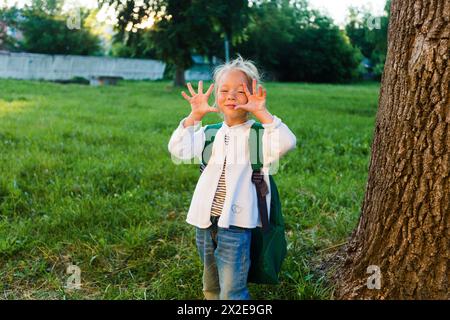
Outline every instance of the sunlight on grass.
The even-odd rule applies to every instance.
[[[9,114],[14,113],[19,113],[24,112],[26,108],[30,107],[33,104],[29,101],[25,100],[15,100],[9,101],[2,99],[0,99],[0,117],[3,117]]]

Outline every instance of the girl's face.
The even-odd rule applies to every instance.
[[[239,70],[232,70],[227,72],[221,77],[219,81],[218,96],[217,100],[219,108],[224,115],[225,120],[245,120],[247,117],[247,111],[241,109],[233,110],[236,105],[246,104],[248,100],[245,94],[244,89],[242,84],[245,82],[248,88],[251,88],[244,73]]]

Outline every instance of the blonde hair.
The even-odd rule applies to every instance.
[[[216,67],[213,73],[213,80],[215,84],[214,93],[215,98],[214,101],[214,107],[217,107],[218,103],[217,102],[219,86],[219,82],[225,73],[229,71],[236,70],[243,72],[247,80],[247,84],[249,91],[253,93],[252,90],[252,80],[256,79],[259,84],[261,82],[261,78],[257,68],[254,62],[250,60],[242,58],[242,56],[238,54],[236,59],[230,61]],[[219,115],[223,116],[221,111],[219,109]]]

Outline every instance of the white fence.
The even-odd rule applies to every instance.
[[[75,77],[82,77],[88,79],[101,76],[116,77],[120,77],[131,80],[153,80],[162,79],[165,67],[165,63],[155,60],[131,59],[117,58],[97,57],[62,55],[55,55],[20,53],[0,52],[0,78],[27,79],[58,80],[69,80]]]

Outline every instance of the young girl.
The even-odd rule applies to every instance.
[[[257,85],[259,74],[253,63],[240,57],[215,69],[213,83],[204,94],[201,80],[196,93],[189,82],[187,86],[191,96],[182,91],[182,96],[190,103],[191,113],[181,121],[171,137],[168,147],[171,154],[178,159],[186,159],[201,158],[205,142],[205,134],[200,122],[206,114],[213,112],[222,114],[224,121],[216,134],[208,164],[200,176],[192,200],[186,221],[196,227],[196,243],[203,266],[203,291],[206,299],[250,299],[247,287],[247,280],[250,264],[250,251],[251,229],[261,225],[257,203],[257,193],[253,183],[248,143],[251,125],[256,121],[248,119],[250,112],[265,127],[262,139],[263,150],[264,178],[269,186],[268,174],[269,166],[274,163],[283,155],[296,146],[296,138],[290,130],[278,117],[271,114],[266,107],[266,90]],[[215,85],[215,107],[209,106],[208,99]],[[266,200],[270,209],[270,190]]]

